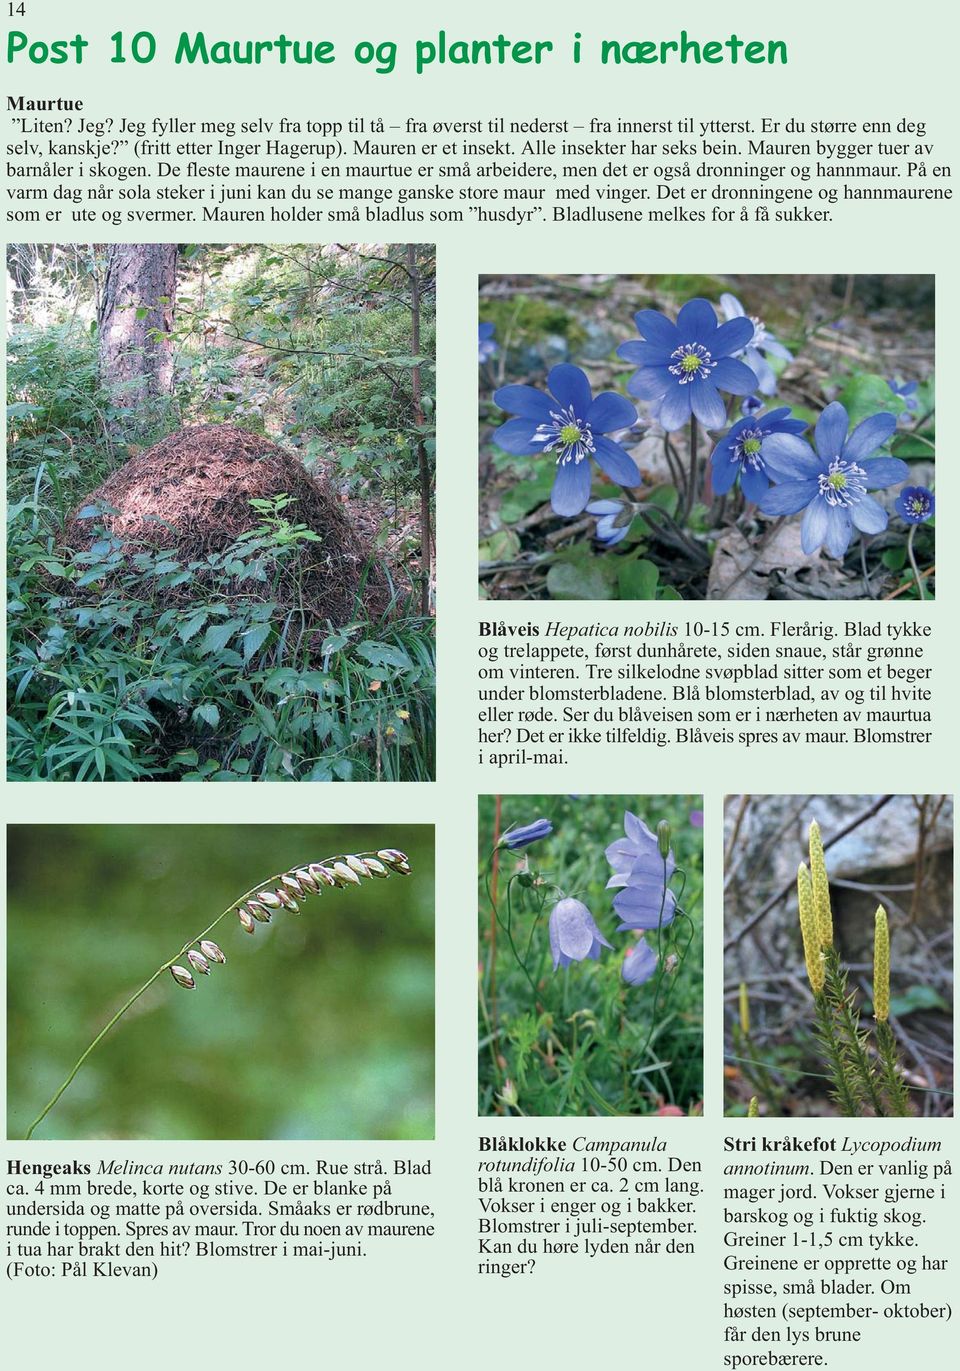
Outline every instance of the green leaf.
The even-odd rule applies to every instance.
[[[646,503],[658,506],[671,515],[675,515],[679,499],[678,493],[674,485],[662,485],[654,488],[646,499]]]
[[[651,562],[644,559],[624,561],[618,569],[618,580],[621,600],[655,600],[659,575],[658,568]]]
[[[222,650],[234,635],[239,626],[236,620],[231,620],[226,623],[209,627],[204,635],[201,650],[202,656],[213,652]]]
[[[207,609],[203,609],[195,613],[187,620],[178,626],[177,633],[182,642],[186,643],[200,631],[207,619],[208,615]]]
[[[272,630],[270,623],[256,625],[246,630],[241,636],[243,646],[244,661],[248,661],[254,656],[270,635]]]
[[[512,525],[543,503],[549,498],[554,479],[555,468],[550,466],[540,472],[535,478],[519,482],[504,493],[500,503],[500,518],[504,525]]]
[[[900,545],[900,546],[887,549],[882,554],[881,559],[884,565],[889,569],[893,571],[900,571],[905,566],[907,558],[906,545]]]
[[[218,727],[220,720],[220,712],[218,707],[212,703],[205,703],[196,707],[193,712],[193,718],[195,722],[203,722],[214,728]]]
[[[915,985],[910,987],[901,995],[890,996],[890,1013],[895,1017],[902,1017],[912,1012],[933,1009],[949,1012],[949,1006],[933,987],[926,985]]]
[[[363,657],[373,666],[392,666],[401,669],[408,669],[411,665],[410,659],[404,650],[396,646],[374,641],[368,640],[359,644],[356,649],[357,654]]]
[[[874,373],[856,372],[848,381],[838,398],[848,412],[851,429],[868,417],[883,411],[898,415],[904,412],[905,406],[903,399],[892,391],[884,377]]]
[[[504,528],[496,531],[479,544],[479,557],[482,562],[498,562],[511,560],[520,550],[520,540],[517,534],[511,529]]]
[[[597,564],[597,559],[576,561],[559,561],[550,567],[547,577],[547,587],[551,597],[557,600],[608,600],[613,598],[612,586],[608,578]]]

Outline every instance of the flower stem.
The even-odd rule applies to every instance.
[[[690,517],[694,503],[698,476],[698,436],[699,432],[696,417],[691,413],[690,426],[690,460],[689,483],[686,494],[684,513],[684,520],[688,521]]]
[[[256,883],[235,900],[200,933],[185,943],[175,955],[161,965],[130,997],[104,1026],[81,1055],[65,1079],[43,1109],[30,1125],[24,1136],[24,1140],[29,1140],[38,1126],[57,1103],[95,1049],[138,999],[181,957],[207,937],[227,915],[235,912],[238,906],[261,890],[281,881],[283,875],[296,868],[290,867]],[[324,859],[323,866],[339,860],[339,856]],[[373,852],[356,855],[375,856]]]
[[[920,574],[914,551],[914,538],[916,531],[917,525],[915,524],[910,526],[907,542],[907,553],[917,586],[918,590],[918,595],[921,600],[926,600],[926,595],[924,581]]]

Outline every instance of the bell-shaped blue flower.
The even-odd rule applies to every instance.
[[[617,543],[625,537],[633,520],[633,508],[624,500],[607,499],[592,501],[586,506],[587,512],[597,518],[595,533],[597,540],[608,547]]]
[[[924,487],[905,487],[896,499],[895,508],[897,513],[907,524],[914,525],[926,522],[935,514],[935,498],[933,492]]]
[[[647,982],[655,973],[658,959],[656,953],[641,936],[625,956],[622,967],[622,974],[624,981],[633,986],[638,986]]]
[[[618,485],[632,488],[642,483],[639,469],[624,448],[605,435],[632,427],[638,418],[635,406],[623,396],[610,391],[593,396],[589,380],[581,369],[568,363],[552,367],[547,379],[549,395],[528,385],[508,385],[497,390],[492,397],[497,406],[516,416],[496,431],[493,440],[499,448],[515,455],[554,454],[557,467],[550,500],[555,513],[567,518],[583,512],[590,498],[592,460]]]
[[[601,947],[613,948],[611,944],[603,937],[591,913],[585,904],[575,898],[565,897],[555,905],[549,917],[549,936],[554,969],[568,966],[571,962],[599,958]]]
[[[676,899],[668,884],[676,867],[672,849],[665,858],[661,855],[657,836],[636,816],[628,811],[624,817],[625,837],[616,841],[606,849],[606,857],[614,872],[607,884],[607,889],[620,888],[614,899],[614,908],[621,920],[618,930],[651,930],[671,923],[676,913]]]
[[[553,831],[551,822],[543,817],[529,824],[511,829],[501,837],[501,844],[512,850],[519,850],[547,836]]]
[[[804,512],[801,530],[801,546],[808,555],[823,546],[832,557],[844,557],[856,529],[868,534],[878,534],[888,526],[887,510],[867,492],[903,483],[909,473],[906,464],[897,458],[873,456],[896,430],[896,418],[888,413],[878,413],[862,421],[850,434],[848,413],[840,402],[833,402],[822,412],[815,429],[816,454],[797,435],[773,434],[768,440],[764,450],[777,482],[757,502],[762,513],[779,516]]]
[[[754,324],[744,316],[719,325],[714,307],[705,299],[692,299],[680,309],[675,324],[657,310],[641,310],[634,317],[642,341],[629,341],[617,348],[618,355],[639,367],[628,383],[629,393],[647,402],[656,402],[657,420],[668,433],[680,429],[694,415],[707,429],[720,429],[726,420],[726,409],[719,392],[748,396],[759,387],[755,373],[734,355],[747,347],[754,335]]]

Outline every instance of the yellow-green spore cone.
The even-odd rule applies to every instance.
[[[741,1030],[745,1037],[750,1035],[750,1011],[748,994],[745,982],[741,982],[739,988],[739,1018]]]
[[[814,820],[810,823],[809,840],[810,874],[812,883],[819,940],[820,946],[825,949],[833,945],[833,926],[828,877],[826,870],[822,837],[818,823]]]
[[[804,864],[800,864],[798,871],[798,900],[800,924],[807,972],[811,987],[816,996],[822,992],[825,980],[825,969],[820,940],[811,875]]]
[[[890,957],[889,929],[886,911],[879,906],[875,915],[874,970],[873,997],[874,1001],[874,1016],[879,1024],[888,1021],[890,1004],[889,985]]]
[[[759,1118],[759,1105],[758,1098],[755,1096],[751,1098],[748,1106],[747,1115],[748,1118]]]

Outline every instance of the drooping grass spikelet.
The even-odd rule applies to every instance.
[[[886,1023],[889,1017],[889,1007],[890,997],[889,990],[890,956],[889,929],[886,911],[882,906],[877,909],[875,916],[874,960],[873,1000],[874,1004],[874,1017],[878,1023]]]
[[[807,974],[815,997],[823,991],[825,977],[824,960],[820,942],[819,929],[815,906],[813,887],[810,874],[805,865],[801,863],[798,869],[798,897],[799,917]]]
[[[810,870],[819,940],[821,948],[826,949],[833,945],[833,927],[831,901],[821,833],[817,820],[812,820],[809,830],[809,848]]]

